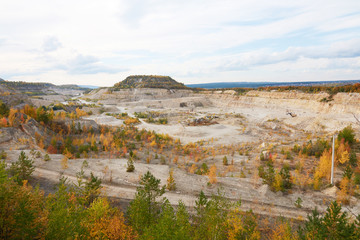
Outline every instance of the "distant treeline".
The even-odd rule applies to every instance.
[[[89,90],[89,89],[84,87],[80,87],[74,84],[64,85],[55,85],[51,83],[32,82],[14,81],[0,81],[0,85],[3,85],[9,88],[10,89],[23,91],[21,90],[35,90],[33,89],[39,90],[43,90],[46,88],[50,88],[50,87],[63,89],[82,90]]]
[[[259,90],[266,91],[273,90],[282,91],[297,90],[308,93],[311,93],[326,92],[332,95],[333,95],[340,92],[355,92],[360,93],[360,83],[356,83],[354,84],[347,85],[331,86],[326,85],[310,86],[286,86],[266,87],[261,87],[257,89]]]
[[[356,83],[360,83],[360,80],[341,80],[337,81],[323,81],[301,82],[218,82],[214,83],[192,84],[187,84],[186,86],[193,88],[214,89],[219,89],[240,88],[254,88],[267,87],[290,86],[323,86],[321,85],[333,86],[348,85]]]
[[[37,88],[49,87],[53,87],[56,85],[49,83],[32,82],[14,81],[1,81],[0,84],[12,88],[16,89],[19,88],[32,88],[36,87]]]

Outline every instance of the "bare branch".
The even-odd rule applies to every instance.
[[[352,114],[356,120],[358,124],[360,124],[360,120],[358,119],[354,113],[352,113]]]

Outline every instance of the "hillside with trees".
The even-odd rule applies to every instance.
[[[120,82],[115,84],[111,89],[116,91],[117,90],[121,89],[142,88],[154,88],[175,89],[189,89],[185,85],[176,81],[170,77],[169,76],[147,75],[131,75],[133,76],[129,76],[124,80]]]

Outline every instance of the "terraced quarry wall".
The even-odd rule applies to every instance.
[[[194,95],[192,90],[179,90],[157,89],[150,88],[130,89],[122,89],[118,91],[109,91],[106,87],[106,89],[95,90],[85,96],[91,99],[98,99],[103,101],[108,104],[115,104],[119,102],[135,101],[144,100],[155,100],[160,99],[179,98],[188,97]]]
[[[356,93],[339,93],[332,97],[334,99],[328,102],[321,101],[321,100],[330,96],[326,93],[309,94],[296,91],[279,92],[251,91],[244,95],[236,95],[234,91],[223,91],[225,92],[212,94],[209,98],[215,106],[222,107],[260,106],[266,106],[270,108],[285,108],[290,110],[293,109],[301,109],[314,111],[320,113],[349,113],[360,114],[360,94]]]

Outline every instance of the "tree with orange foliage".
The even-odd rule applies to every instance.
[[[8,125],[7,119],[4,117],[3,117],[0,122],[0,126],[3,127],[7,127]]]
[[[73,156],[73,155],[66,147],[64,151],[63,150],[63,155],[67,158],[69,159],[74,157]]]
[[[110,239],[129,240],[137,238],[131,227],[125,224],[125,219],[122,212],[119,210],[111,207],[107,199],[105,198],[97,198],[91,205],[88,210],[88,216],[86,226],[92,239]]]
[[[18,110],[11,108],[9,113],[8,122],[8,123],[11,128],[14,124],[14,122],[16,118],[16,114],[18,111]]]
[[[197,169],[197,166],[195,164],[191,164],[193,165],[189,168],[189,171],[188,169],[189,173],[193,174],[193,172],[194,174]]]
[[[53,145],[49,145],[48,149],[47,147],[47,152],[51,154],[57,154],[57,150]]]
[[[214,163],[210,168],[209,171],[208,175],[209,179],[209,183],[212,184],[218,183],[217,182],[217,178],[216,173],[217,169]]]
[[[283,220],[275,226],[276,227],[272,229],[272,232],[271,239],[276,240],[294,240],[298,239],[297,237],[292,231],[290,224],[284,220]]]

